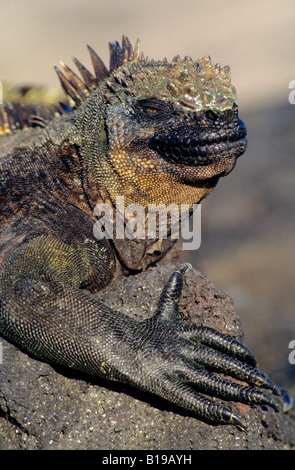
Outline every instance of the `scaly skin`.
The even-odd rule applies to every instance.
[[[109,72],[91,48],[95,77],[76,59],[83,81],[62,63],[65,74],[57,71],[63,87],[75,102],[73,109],[4,105],[0,110],[0,165],[1,236],[0,242],[0,331],[3,336],[39,359],[73,368],[80,371],[129,384],[160,396],[203,418],[220,423],[230,423],[245,429],[245,422],[209,396],[253,404],[266,404],[278,410],[277,403],[257,387],[264,387],[279,395],[277,387],[261,372],[255,368],[255,358],[245,347],[234,339],[207,328],[188,326],[178,321],[178,301],[181,294],[182,276],[188,265],[182,265],[171,277],[163,291],[157,311],[149,320],[138,322],[99,303],[80,289],[99,290],[119,274],[130,274],[144,270],[164,256],[174,243],[172,239],[165,240],[95,239],[93,233],[95,205],[104,202],[116,210],[116,196],[124,196],[125,207],[131,203],[140,203],[146,210],[149,204],[188,204],[191,208],[211,192],[220,177],[229,173],[246,147],[246,128],[238,116],[234,90],[230,81],[229,69],[213,65],[209,57],[198,60],[174,58],[171,63],[150,61],[140,53],[138,43],[134,50],[126,37],[121,46],[117,43],[111,44],[111,63]],[[220,373],[237,378],[250,385],[242,385],[222,377]]]

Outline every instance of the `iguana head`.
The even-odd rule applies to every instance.
[[[85,155],[89,160],[91,169],[112,200],[118,195],[124,195],[126,204],[137,202],[146,205],[150,203],[186,203],[191,204],[199,202],[213,189],[220,177],[229,173],[233,168],[237,158],[246,150],[246,127],[238,117],[235,90],[231,83],[229,68],[213,64],[208,55],[194,62],[189,56],[181,60],[177,55],[170,64],[167,60],[157,61],[146,59],[139,49],[139,42],[133,49],[127,38],[123,38],[122,47],[118,42],[111,44],[111,63],[109,72],[91,48],[91,55],[96,73],[95,78],[75,59],[77,65],[84,79],[84,83],[64,65],[67,78],[59,74],[63,85],[79,105],[76,121],[81,130]]]

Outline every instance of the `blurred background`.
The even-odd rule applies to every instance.
[[[232,296],[244,328],[245,342],[257,356],[260,366],[278,384],[290,390],[295,396],[295,366],[289,363],[289,342],[295,339],[295,236],[294,206],[295,202],[295,104],[289,104],[289,82],[295,79],[295,0],[267,0],[240,2],[232,0],[144,0],[106,1],[82,0],[0,0],[0,79],[19,85],[42,85],[59,88],[58,81],[52,66],[60,59],[71,66],[72,56],[76,56],[84,65],[91,67],[85,44],[91,45],[108,64],[108,41],[121,40],[122,34],[127,35],[133,43],[139,37],[144,54],[153,59],[172,58],[175,54],[189,55],[196,59],[208,53],[216,63],[231,66],[233,84],[237,87],[240,116],[247,125],[249,142],[246,154],[240,158],[233,173],[220,182],[217,188],[202,206],[202,242],[200,250],[191,253],[185,252],[183,256],[210,278],[214,285]]]

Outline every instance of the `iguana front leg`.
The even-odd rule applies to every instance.
[[[79,286],[87,284],[87,280],[99,268],[103,273],[110,262],[106,252],[102,250],[100,260],[94,268],[89,261],[95,256],[91,250],[98,250],[90,243],[80,244],[74,248],[50,236],[40,236],[18,248],[2,269],[0,279],[1,305],[0,330],[3,335],[41,360],[69,367],[82,372],[121,382],[155,394],[201,417],[220,423],[231,423],[245,429],[245,422],[223,406],[203,394],[216,396],[229,400],[236,400],[250,404],[266,404],[278,410],[276,402],[255,387],[267,388],[278,394],[278,390],[267,377],[255,368],[255,360],[250,352],[233,338],[221,334],[209,328],[192,327],[178,321],[178,303],[182,285],[182,272],[187,268],[183,265],[174,273],[163,291],[157,311],[149,320],[139,322],[121,313],[108,308],[80,290]],[[216,372],[226,374],[247,382],[249,386],[241,385],[221,377]]]

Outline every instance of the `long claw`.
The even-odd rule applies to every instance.
[[[190,263],[185,263],[179,266],[178,266],[177,270],[172,273],[168,282],[165,286],[162,292],[159,302],[155,317],[159,317],[164,318],[171,321],[179,322],[179,313],[178,302],[180,298],[182,291],[183,279],[182,275],[186,272],[185,271],[191,267]]]

